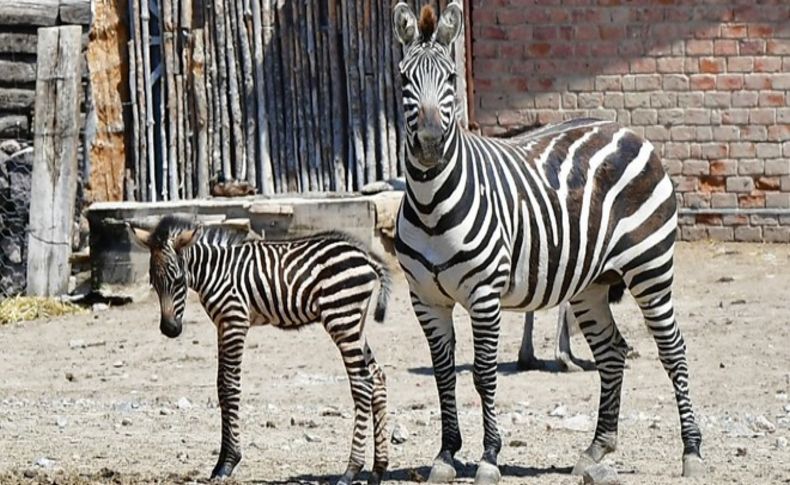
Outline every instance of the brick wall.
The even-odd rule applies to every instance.
[[[790,242],[790,0],[757,1],[631,0],[474,0],[472,7],[475,120],[487,134],[521,126],[554,122],[582,115],[615,120],[652,140],[676,186],[681,209],[681,238],[690,239]]]

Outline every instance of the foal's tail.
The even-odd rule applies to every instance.
[[[374,311],[374,319],[378,322],[383,322],[385,317],[386,310],[391,290],[391,286],[392,282],[390,272],[385,262],[376,256],[371,254],[372,258],[372,265],[377,274],[378,274],[380,286],[378,293],[375,310]]]

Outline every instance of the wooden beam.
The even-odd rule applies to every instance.
[[[24,25],[47,26],[56,25],[59,9],[59,0],[15,0],[0,2],[0,25]]]
[[[5,82],[18,83],[33,83],[36,79],[35,61],[13,61],[0,59],[0,79]]]
[[[91,0],[60,0],[60,8],[59,6],[60,20],[60,24],[69,24],[90,25],[92,20],[91,11]]]
[[[74,217],[77,175],[77,150],[79,142],[79,92],[81,88],[81,26],[65,26],[38,29],[38,69],[36,87],[34,153],[28,244],[27,295],[55,296],[67,292],[71,266],[69,261]]]
[[[0,53],[25,54],[36,54],[36,35],[31,33],[0,32]]]
[[[28,117],[24,115],[0,115],[0,137],[20,138],[28,133],[29,129]]]
[[[0,88],[0,110],[7,111],[17,111],[30,109],[33,105],[35,96],[35,92],[31,89],[9,88]]]

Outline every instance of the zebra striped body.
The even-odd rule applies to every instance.
[[[496,464],[501,445],[495,410],[497,351],[502,310],[532,311],[568,302],[591,348],[601,379],[599,416],[594,439],[573,469],[577,474],[615,448],[626,345],[609,311],[609,286],[624,284],[639,305],[659,348],[660,358],[673,383],[678,404],[684,448],[684,475],[701,472],[700,436],[688,395],[688,371],[684,342],[676,323],[672,304],[673,254],[677,220],[675,192],[651,143],[607,120],[579,119],[552,125],[509,139],[480,137],[461,128],[455,118],[454,73],[449,47],[458,34],[463,17],[457,4],[449,4],[437,26],[431,9],[423,8],[416,37],[417,19],[403,2],[394,8],[395,29],[405,49],[401,69],[406,130],[406,192],[397,221],[396,252],[410,286],[413,307],[430,346],[442,413],[442,447],[431,472],[432,481],[450,481],[455,475],[452,458],[461,445],[455,397],[453,306],[460,303],[471,316],[474,340],[474,383],[483,404],[484,450],[475,483],[496,484],[500,476]]]
[[[348,375],[355,408],[355,417],[351,451],[348,467],[340,483],[350,483],[364,465],[364,450],[369,418],[372,410],[375,448],[374,467],[369,482],[378,484],[387,466],[386,395],[385,378],[362,332],[371,296],[379,280],[381,285],[374,315],[377,321],[383,321],[390,284],[386,267],[354,241],[339,233],[327,233],[305,238],[283,241],[259,241],[216,229],[203,230],[178,219],[165,217],[151,234],[135,228],[135,238],[151,250],[151,281],[159,295],[162,312],[161,331],[172,338],[180,333],[187,286],[197,292],[205,310],[217,327],[219,352],[218,392],[222,416],[222,448],[211,478],[229,476],[241,458],[239,442],[238,415],[240,396],[240,369],[245,338],[250,325],[271,325],[285,329],[293,329],[315,322],[321,322],[340,350]]]

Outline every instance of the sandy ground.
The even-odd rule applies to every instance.
[[[173,341],[158,334],[158,303],[144,289],[145,298],[129,306],[86,315],[0,327],[0,484],[30,480],[45,483],[182,483],[205,480],[214,464],[220,437],[220,417],[215,394],[215,338],[213,327],[193,297],[187,311],[185,332]],[[681,483],[790,483],[790,315],[790,245],[720,245],[697,243],[678,246],[676,303],[690,358],[692,395],[703,431],[707,478]],[[343,368],[336,349],[319,325],[295,333],[257,327],[250,333],[244,362],[242,440],[245,456],[233,477],[243,483],[327,483],[343,471],[349,450],[351,401]],[[518,314],[506,314],[501,341],[498,404],[505,445],[500,456],[504,484],[578,484],[581,479],[567,475],[578,454],[590,441],[597,404],[597,373],[514,372],[522,322]],[[626,372],[621,415],[619,450],[605,458],[628,484],[680,484],[681,442],[672,388],[658,361],[655,346],[644,327],[633,302],[627,299],[614,310],[623,334],[639,353]],[[439,446],[438,406],[427,347],[406,297],[406,283],[399,277],[386,323],[369,325],[369,339],[388,376],[390,420],[408,432],[407,442],[391,446],[390,482],[408,483],[427,476],[428,467]],[[471,331],[466,314],[457,311],[460,419],[465,441],[458,459],[473,463],[481,454],[481,416],[470,370],[472,356]],[[556,310],[538,313],[536,343],[541,357],[550,358]],[[589,352],[579,335],[572,342],[578,355],[589,358]],[[472,483],[474,467],[466,466],[457,482]]]

